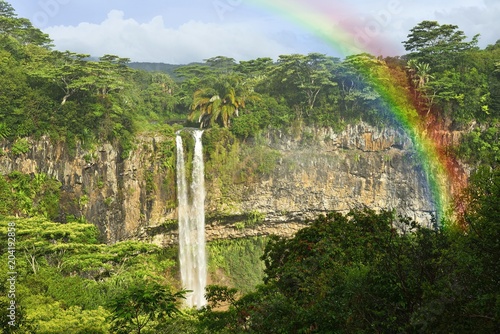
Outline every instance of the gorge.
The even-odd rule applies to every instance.
[[[270,131],[253,140],[240,141],[230,137],[225,129],[209,129],[204,134],[206,197],[206,240],[212,240],[274,234],[291,235],[318,214],[332,210],[344,213],[354,208],[394,209],[424,224],[430,224],[435,207],[427,183],[427,177],[421,167],[410,139],[400,130],[393,128],[378,128],[360,123],[338,131],[328,128],[305,128],[301,131]],[[71,153],[64,143],[53,143],[47,138],[29,141],[30,150],[23,154],[12,154],[10,143],[1,145],[5,154],[0,157],[0,172],[4,175],[16,170],[29,174],[44,173],[61,182],[61,213],[83,216],[98,227],[103,241],[110,243],[128,239],[140,239],[160,245],[178,244],[178,213],[175,171],[176,134],[169,134],[144,134],[136,137],[135,146],[128,158],[122,158],[120,149],[108,142],[88,149],[79,146]],[[448,143],[457,143],[459,136],[457,132],[442,133]],[[192,151],[195,145],[192,139],[187,147]],[[64,221],[65,217],[61,215],[58,220]]]
[[[483,49],[478,47],[478,34],[470,39],[451,22],[423,21],[410,30],[403,44],[407,54],[386,56],[360,50],[337,57],[321,47],[306,54],[273,54],[273,49],[259,42],[261,55],[217,55],[206,38],[196,45],[197,62],[185,64],[131,64],[127,54],[87,55],[86,45],[62,52],[45,32],[15,12],[8,2],[0,0],[0,230],[5,270],[0,288],[9,292],[0,299],[0,332],[47,334],[86,333],[392,333],[497,333],[500,326],[499,292],[500,124],[500,41]],[[329,42],[339,36],[320,7],[317,18],[298,10],[319,27],[323,16]],[[228,38],[217,38],[216,45],[235,44]],[[157,53],[166,61],[170,55],[159,48]],[[256,41],[239,38],[247,47]],[[356,20],[341,19],[352,28]],[[244,14],[246,5],[240,7],[235,15]],[[130,52],[138,45],[126,44]]]

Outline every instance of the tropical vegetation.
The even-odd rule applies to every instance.
[[[353,211],[348,214],[330,213],[316,218],[292,238],[225,240],[209,244],[210,273],[228,276],[207,288],[208,305],[200,310],[184,310],[181,303],[186,292],[178,281],[177,247],[160,247],[141,241],[122,241],[111,245],[103,244],[97,228],[81,216],[65,215],[61,200],[61,183],[43,173],[25,174],[16,170],[0,176],[0,328],[3,333],[424,333],[497,333],[500,326],[500,211],[500,121],[500,41],[481,50],[477,45],[478,35],[470,39],[454,25],[425,20],[412,29],[403,45],[408,53],[399,57],[383,57],[363,53],[340,59],[317,53],[282,55],[277,59],[262,58],[240,62],[220,55],[194,64],[158,67],[136,64],[116,55],[88,55],[54,50],[50,38],[24,18],[19,18],[8,1],[0,0],[0,140],[5,150],[0,150],[0,158],[21,159],[31,150],[30,143],[42,137],[65,144],[73,155],[78,146],[88,147],[108,141],[119,147],[121,158],[126,160],[138,133],[161,132],[169,138],[161,147],[162,167],[170,172],[165,182],[174,185],[174,132],[186,125],[212,129],[204,137],[207,177],[220,187],[222,201],[235,195],[230,185],[265,176],[273,170],[280,158],[278,153],[259,142],[263,134],[271,134],[276,130],[300,138],[308,127],[331,127],[337,129],[362,121],[379,127],[398,125],[388,101],[397,104],[406,119],[431,132],[459,131],[460,143],[444,143],[443,154],[456,157],[472,171],[469,184],[457,198],[457,222],[424,227],[391,212]],[[235,228],[258,225],[263,218],[258,212],[252,212]],[[9,319],[11,302],[15,300],[15,327]],[[149,174],[148,195],[155,187]],[[145,71],[141,67],[168,71]]]

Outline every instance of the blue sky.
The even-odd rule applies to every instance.
[[[137,61],[159,62],[181,64],[197,61],[220,55],[242,60],[254,59],[260,57],[271,57],[275,59],[281,54],[319,52],[339,57],[336,51],[310,31],[303,29],[278,13],[267,11],[257,6],[250,0],[40,0],[36,1],[18,0],[7,0],[14,8],[19,16],[29,18],[34,25],[46,32],[54,40],[55,48],[99,56],[106,54],[114,54]],[[480,47],[495,43],[500,37],[500,0],[353,0],[349,1],[335,0],[317,0],[332,9],[344,6],[361,22],[370,22],[379,13],[395,5],[400,9],[380,31],[387,44],[379,48],[383,55],[401,55],[405,52],[401,44],[406,38],[410,29],[423,20],[435,20],[442,24],[447,23],[457,25],[469,37],[480,33]]]

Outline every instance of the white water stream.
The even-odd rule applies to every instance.
[[[184,288],[193,291],[186,296],[186,305],[189,307],[195,307],[200,308],[206,304],[205,296],[204,298],[207,276],[207,264],[205,250],[205,214],[204,210],[205,194],[204,167],[201,136],[202,138],[203,131],[194,129],[192,133],[195,141],[192,171],[192,181],[189,187],[187,183],[184,151],[182,138],[178,132],[176,136],[177,158],[177,182],[178,204],[179,240],[179,257],[182,283]]]

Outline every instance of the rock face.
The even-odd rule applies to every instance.
[[[83,216],[98,227],[103,241],[111,243],[121,240],[136,237],[141,229],[151,224],[160,224],[170,217],[174,217],[173,204],[167,205],[175,196],[175,185],[168,185],[163,182],[164,175],[158,162],[159,148],[158,143],[162,143],[163,137],[138,137],[136,147],[127,159],[122,159],[116,146],[107,143],[91,149],[76,148],[75,152],[70,152],[64,143],[52,143],[47,137],[36,140],[30,140],[30,152],[16,156],[10,153],[10,145],[4,144],[1,149],[7,153],[0,157],[0,173],[4,175],[16,170],[29,174],[36,173],[44,173],[62,182],[61,195],[61,211],[66,215]],[[63,216],[59,219],[64,222],[67,217]]]
[[[282,157],[277,168],[271,177],[260,184],[251,185],[247,190],[242,203],[243,210],[258,210],[272,216],[280,215],[284,212],[299,219],[312,218],[319,213],[333,210],[346,212],[354,208],[368,207],[376,210],[392,208],[398,208],[404,213],[423,222],[429,219],[429,215],[434,209],[427,186],[426,178],[411,148],[411,142],[403,135],[393,130],[376,131],[363,125],[349,128],[338,136],[330,130],[320,130],[314,133],[315,142],[321,143],[320,147],[297,147],[293,141],[286,140],[284,145],[279,142],[277,147],[282,153]]]
[[[278,162],[272,172],[258,180],[234,185],[233,190],[237,195],[231,203],[220,201],[220,190],[217,182],[207,181],[207,240],[247,236],[275,234],[292,235],[318,214],[334,210],[344,212],[354,208],[368,207],[377,210],[394,208],[424,224],[429,224],[435,208],[428,186],[427,178],[413,149],[411,141],[405,134],[394,129],[376,129],[364,124],[357,124],[337,134],[330,128],[306,129],[298,136],[287,135],[279,132],[269,133],[264,139],[265,145],[279,152]],[[130,238],[138,238],[162,245],[176,243],[176,194],[172,166],[162,166],[165,153],[165,141],[172,140],[159,136],[142,136],[137,138],[136,146],[126,160],[120,157],[121,152],[109,143],[87,150],[78,147],[71,155],[64,143],[54,144],[46,138],[31,142],[30,152],[16,156],[9,153],[10,146],[6,144],[1,148],[7,153],[0,157],[0,173],[5,174],[15,170],[27,173],[46,173],[62,182],[62,211],[77,216],[83,215],[98,227],[104,240],[110,243]]]

